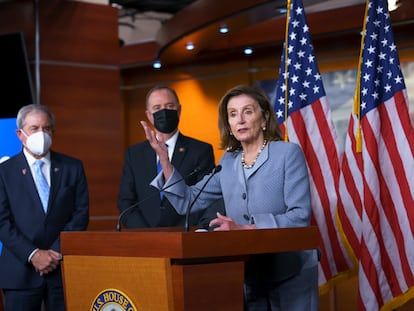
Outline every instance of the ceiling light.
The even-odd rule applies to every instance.
[[[253,53],[253,49],[249,47],[247,48],[245,48],[243,52],[245,55],[251,55]]]
[[[158,60],[157,60],[153,62],[153,67],[154,69],[158,69],[162,67],[162,65],[160,61]]]
[[[400,5],[400,1],[398,0],[388,0],[388,9],[390,12],[396,10]]]
[[[221,25],[219,28],[219,32],[223,34],[228,33],[229,31],[229,29],[227,25]]]
[[[192,42],[188,42],[186,45],[186,49],[189,50],[193,50],[195,47],[193,43]]]

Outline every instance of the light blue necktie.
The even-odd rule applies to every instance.
[[[50,188],[44,175],[41,169],[44,163],[42,160],[36,160],[34,163],[35,181],[37,188],[43,207],[44,211],[47,212],[48,202],[50,190]]]

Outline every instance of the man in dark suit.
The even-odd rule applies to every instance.
[[[89,218],[89,198],[86,178],[83,166],[80,160],[50,150],[55,124],[54,116],[44,105],[28,105],[20,109],[17,116],[17,134],[23,145],[22,152],[0,164],[0,240],[4,244],[0,258],[0,286],[3,290],[5,299],[5,311],[17,310],[32,311],[40,311],[43,304],[47,311],[65,310],[60,264],[62,257],[59,236],[61,231],[71,231],[86,230]],[[40,163],[40,171],[36,171],[36,163]]]
[[[118,199],[118,206],[123,224],[128,228],[172,227],[185,225],[185,216],[179,215],[167,200],[150,183],[157,174],[157,157],[147,140],[127,148]],[[154,127],[157,137],[167,144],[171,161],[183,176],[188,176],[185,181],[189,185],[194,184],[215,167],[213,150],[210,144],[185,136],[179,132],[178,127],[181,108],[177,94],[173,89],[165,86],[156,86],[148,92],[146,99],[146,116]],[[224,205],[222,201],[217,201],[213,207],[203,212],[191,215],[189,224],[192,226],[207,227],[210,220],[216,217],[216,211],[224,212]],[[195,174],[190,174],[195,170]]]

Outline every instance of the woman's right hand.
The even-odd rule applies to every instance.
[[[140,121],[141,124],[145,132],[146,137],[149,142],[151,146],[157,154],[159,158],[160,163],[162,167],[163,173],[166,180],[170,177],[173,171],[173,168],[169,160],[168,153],[168,149],[165,143],[166,142],[159,139],[158,139],[154,131],[149,127],[147,122],[145,121]]]

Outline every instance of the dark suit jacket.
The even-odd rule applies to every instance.
[[[143,142],[129,147],[126,152],[118,200],[118,209],[121,212],[140,201],[140,204],[124,214],[122,217],[123,224],[128,228],[170,227],[177,226],[183,226],[185,221],[185,216],[179,215],[165,197],[161,202],[158,190],[149,184],[157,174],[156,161],[156,154],[147,140]],[[183,176],[186,176],[199,166],[199,172],[187,178],[185,182],[189,185],[194,184],[215,167],[213,150],[210,144],[185,136],[180,133],[176,143],[172,158],[172,163]],[[224,214],[224,206],[222,201],[216,203],[217,209],[212,208],[205,212],[201,212],[191,215],[190,222],[191,226],[197,225],[202,226],[208,225],[209,220],[215,217],[215,212],[220,211]]]
[[[60,243],[59,236],[61,231],[77,231],[86,229],[89,218],[89,198],[86,178],[81,161],[59,153],[51,152],[51,189],[47,214],[43,210],[28,163],[23,152],[0,164],[0,239],[3,243],[3,250],[0,256],[0,288],[14,289],[35,287],[39,286],[44,280],[57,283],[61,282],[61,273],[60,269],[41,277],[27,260],[32,251],[37,248],[44,249],[53,249],[60,252]]]

